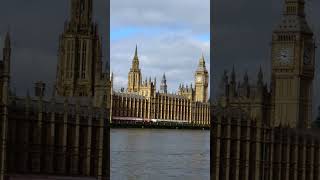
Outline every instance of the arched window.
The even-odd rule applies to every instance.
[[[86,62],[87,56],[87,42],[85,41],[83,41],[82,48],[82,56],[81,60],[82,58],[81,71],[81,78],[84,79],[86,78],[86,64],[87,60]]]

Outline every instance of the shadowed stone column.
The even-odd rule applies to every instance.
[[[298,137],[295,133],[294,137],[295,135],[294,148],[294,161],[293,159],[294,166],[294,171],[293,180],[298,180],[298,159],[299,153],[298,148],[299,150],[299,146],[298,142],[299,143]]]
[[[231,117],[229,117],[225,120],[227,120],[227,126],[226,124],[227,128],[226,136],[225,139],[226,137],[226,142],[224,143],[227,143],[226,148],[226,162],[225,167],[226,165],[226,171],[225,180],[229,180],[231,178],[230,175],[230,160],[231,160],[230,156],[231,152],[230,154],[231,148]]]
[[[92,104],[91,102],[88,108],[88,113],[89,111],[88,118],[88,125],[86,130],[87,132],[85,137],[84,149],[85,147],[85,161],[83,165],[83,171],[85,176],[89,176],[90,175],[90,171],[91,155],[91,147],[92,129],[92,121],[93,109]]]
[[[302,167],[301,165],[302,171],[302,179],[306,179],[306,159],[307,161],[306,157],[306,153],[307,147],[306,149],[307,144],[307,140],[306,137],[303,137],[303,141],[301,151],[302,149],[302,155],[301,159],[302,161],[298,163],[301,163]]]
[[[47,153],[45,156],[46,172],[49,173],[53,173],[54,169],[53,171],[54,152],[55,148],[55,108],[55,99],[53,98],[51,102],[51,107],[50,118],[49,122],[47,126],[47,146]]]
[[[309,160],[310,166],[309,164],[310,168],[310,173],[311,171],[310,176],[310,180],[313,180],[314,178],[314,161],[315,157],[314,156],[315,150],[314,145],[315,147],[315,142],[313,138],[311,140],[310,149],[310,153]]]
[[[56,135],[59,137],[58,151],[57,162],[56,160],[57,167],[56,165],[57,171],[58,173],[62,174],[66,173],[66,162],[67,144],[67,135],[68,127],[67,129],[68,123],[68,115],[69,111],[68,102],[67,98],[65,98],[64,103],[64,111],[63,115],[62,124],[59,128],[59,134]]]
[[[236,151],[235,149],[236,153],[236,165],[235,169],[236,167],[235,176],[236,176],[235,179],[238,180],[239,180],[240,176],[240,158],[241,154],[240,153],[241,149],[240,151],[241,143],[242,143],[241,140],[241,123],[242,117],[239,117],[237,122],[236,131]]]
[[[71,165],[70,169],[72,174],[78,174],[79,170],[78,168],[79,166],[79,137],[80,119],[80,104],[79,100],[77,100],[76,105],[76,116],[75,123],[73,128],[73,132],[72,147],[73,145],[71,152],[72,152],[71,157]]]
[[[1,142],[0,157],[0,180],[4,180],[4,176],[6,172],[6,158],[7,140],[7,132],[8,114],[8,110],[6,104],[3,104],[5,105],[1,107],[2,114],[1,115],[1,123],[0,127],[1,132],[0,133]]]
[[[43,111],[43,104],[41,96],[38,101],[38,109],[37,119],[35,119],[35,123],[33,125],[34,128],[32,134],[33,132],[33,138],[31,151],[32,149],[31,156],[31,172],[36,173],[40,173],[41,169],[41,145],[42,129]]]
[[[314,164],[316,169],[314,170],[315,174],[315,179],[320,180],[320,142],[318,141],[316,141],[315,156],[316,158],[314,160]]]
[[[256,138],[255,146],[256,144],[255,150],[256,148],[255,161],[255,179],[260,179],[261,174],[260,173],[261,163],[262,159],[261,154],[261,140],[262,142],[261,133],[262,132],[261,129],[262,127],[261,122],[262,121],[258,120],[256,122],[257,125],[256,130],[256,135],[255,140]]]
[[[286,159],[286,168],[285,166],[286,171],[282,173],[285,173],[285,178],[286,180],[290,180],[290,161],[291,163],[290,155],[291,141],[290,134],[288,133],[286,133],[287,138],[286,155],[285,153]]]
[[[103,172],[101,171],[104,171],[103,166],[103,148],[104,132],[104,128],[106,125],[104,121],[105,117],[105,113],[103,108],[101,108],[100,111],[100,115],[98,131],[98,140],[97,144],[98,152],[97,156],[98,158],[97,164],[98,174],[98,180],[103,180]]]
[[[248,120],[247,118],[246,128],[245,126],[246,130],[245,145],[245,151],[243,155],[245,156],[245,170],[244,175],[245,173],[245,179],[249,179],[249,173],[250,173],[249,171],[250,167],[249,169],[250,162],[249,164],[250,150],[250,138],[251,130],[250,126],[251,128],[251,122],[252,124],[251,120]]]
[[[214,127],[211,129],[211,133],[213,134],[211,146],[211,155],[210,155],[213,167],[212,165],[211,170],[212,168],[211,179],[214,180],[220,180],[219,177],[220,159],[221,161],[220,157],[221,139],[221,118],[219,117],[212,117],[213,119],[212,126]]]
[[[274,143],[275,141],[274,129],[271,129],[270,132],[271,133],[270,137],[271,135],[270,140],[271,140],[270,145],[270,164],[269,168],[270,176],[269,175],[270,180],[272,180],[273,174],[274,174],[273,170],[274,162],[274,155],[273,157],[275,145]]]

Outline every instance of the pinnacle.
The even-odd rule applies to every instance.
[[[10,38],[10,34],[8,31],[6,34],[5,41],[5,45],[7,48],[10,47],[11,42]]]
[[[137,44],[135,50],[135,54],[134,58],[138,58],[138,51],[137,48],[138,50],[137,46]]]

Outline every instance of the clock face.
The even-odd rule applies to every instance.
[[[293,55],[293,49],[291,48],[281,48],[279,52],[278,51],[278,55],[277,59],[278,63],[282,64],[283,65],[287,65],[292,63]]]
[[[196,79],[197,82],[202,82],[202,76],[198,76]]]
[[[305,48],[304,51],[303,57],[303,61],[304,65],[308,65],[311,64],[311,48]]]

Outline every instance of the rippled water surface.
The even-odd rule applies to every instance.
[[[111,180],[209,180],[209,169],[210,163],[209,154],[210,148],[209,131],[195,130],[166,130],[144,129],[111,129]]]

